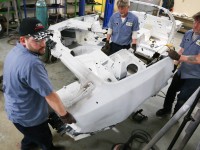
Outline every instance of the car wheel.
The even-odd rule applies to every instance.
[[[5,32],[5,26],[4,28],[3,22],[0,21],[0,37],[3,36],[4,30]]]

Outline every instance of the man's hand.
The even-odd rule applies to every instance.
[[[72,124],[72,123],[76,123],[76,121],[74,117],[68,112],[67,111],[66,115],[62,116],[60,116],[60,120],[61,119],[63,123]]]
[[[106,41],[105,45],[106,49],[110,49],[110,45],[109,41]]]
[[[50,50],[54,48],[57,43],[50,39],[48,39],[48,41],[46,43],[46,47]]]
[[[179,61],[179,60],[181,56],[182,55],[180,55],[174,50],[171,50],[167,51],[169,56],[171,59]]]
[[[105,45],[103,46],[101,50],[107,55],[109,55],[110,51],[110,45],[109,41],[106,41]]]

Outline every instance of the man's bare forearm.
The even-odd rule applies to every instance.
[[[112,34],[107,34],[107,41],[110,41],[111,35]]]
[[[62,102],[57,94],[58,93],[53,92],[51,93],[47,96],[45,98],[50,106],[51,106],[52,109],[61,116],[67,115],[66,114],[66,110]]]
[[[199,55],[189,56],[181,55],[180,60],[178,61],[185,62],[193,64],[200,64],[200,53]]]

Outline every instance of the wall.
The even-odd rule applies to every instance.
[[[100,13],[101,11],[104,12],[105,8],[105,6],[106,0],[96,0],[94,1],[102,4],[102,6],[95,6],[95,10],[99,11]]]
[[[200,11],[200,0],[175,0],[174,10],[172,10],[176,13],[185,14],[190,17],[192,16],[199,11]]]

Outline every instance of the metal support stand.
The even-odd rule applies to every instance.
[[[9,24],[10,14],[10,3],[8,3],[8,8],[7,17],[7,21],[6,34],[8,35],[9,28]]]
[[[186,133],[183,139],[179,145],[176,149],[177,150],[183,150],[189,140],[198,126],[200,122],[200,110],[199,108],[194,117],[195,122],[194,120],[194,122],[190,122],[190,123],[185,130]]]
[[[168,150],[171,150],[174,145],[176,142],[181,133],[188,121],[192,121],[190,120],[194,121],[194,120],[191,115],[198,102],[200,98],[200,93],[199,91],[194,101],[187,114],[184,118],[184,119],[176,134],[173,139],[168,148]]]
[[[18,4],[16,0],[13,0],[13,1],[15,12],[16,17],[18,26],[21,24],[19,23],[20,21],[19,17]]]
[[[197,103],[198,99],[199,101],[200,91],[200,86],[185,103],[171,119],[166,123],[164,127],[163,126],[161,130],[159,130],[159,131],[152,139],[143,149],[144,150],[148,150],[152,148],[162,137],[179,119],[190,109],[189,113],[191,110],[192,112],[192,107],[194,107],[197,105],[193,103]],[[175,142],[175,140],[173,140],[173,145]],[[172,143],[171,145],[168,149],[173,146],[172,145]]]

